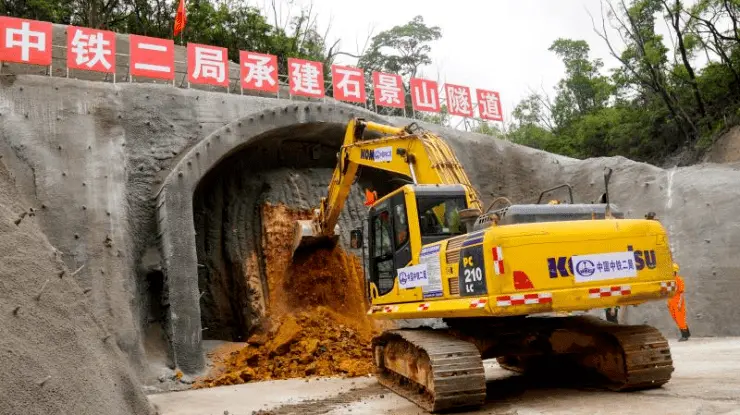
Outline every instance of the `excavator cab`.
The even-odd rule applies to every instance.
[[[369,246],[368,269],[371,283],[377,288],[376,295],[383,296],[393,289],[396,270],[408,266],[412,261],[412,252],[425,245],[466,233],[466,228],[462,222],[460,213],[468,209],[469,197],[462,185],[405,185],[377,201],[369,210],[368,219],[368,236]]]

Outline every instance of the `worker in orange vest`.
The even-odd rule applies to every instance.
[[[377,192],[372,190],[368,188],[365,188],[365,201],[364,205],[367,206],[371,206],[374,204],[378,197]]]
[[[668,307],[671,315],[681,332],[681,337],[678,341],[685,341],[689,339],[690,333],[686,320],[686,308],[684,296],[684,291],[685,289],[683,280],[677,272],[681,269],[675,262],[673,266],[676,289],[674,296],[668,300]]]

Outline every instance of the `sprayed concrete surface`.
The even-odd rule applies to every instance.
[[[740,338],[693,338],[688,342],[671,344],[676,370],[671,381],[663,387],[655,390],[629,393],[608,392],[575,387],[565,388],[557,379],[538,381],[511,374],[501,369],[493,362],[487,365],[487,403],[473,414],[551,414],[586,415],[618,413],[623,414],[740,414]],[[418,407],[383,388],[371,376],[353,379],[323,378],[319,379],[272,381],[191,391],[151,395],[150,400],[159,410],[162,415],[223,415],[249,415],[255,413],[266,415],[284,415],[293,414],[308,415],[321,414],[344,415],[413,415],[424,413]]]

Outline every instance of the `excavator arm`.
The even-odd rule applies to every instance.
[[[336,242],[336,229],[338,220],[360,167],[382,170],[402,175],[409,178],[416,184],[461,184],[469,189],[468,205],[472,208],[481,208],[480,196],[473,187],[460,163],[448,145],[439,137],[427,131],[423,131],[414,124],[404,127],[394,127],[366,121],[360,118],[354,118],[348,123],[343,143],[338,154],[338,158],[326,197],[322,198],[319,208],[315,210],[313,220],[297,222],[294,250],[328,241]]]

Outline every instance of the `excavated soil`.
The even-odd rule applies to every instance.
[[[263,264],[268,287],[268,317],[264,325],[247,340],[247,345],[235,351],[233,345],[226,345],[210,354],[215,366],[209,375],[196,383],[196,388],[245,383],[250,381],[315,376],[361,376],[372,373],[371,339],[378,329],[365,314],[367,305],[363,272],[358,258],[345,252],[339,245],[332,247],[320,247],[311,252],[292,256],[294,220],[310,218],[310,211],[295,210],[281,204],[274,205],[266,203],[261,206]]]

